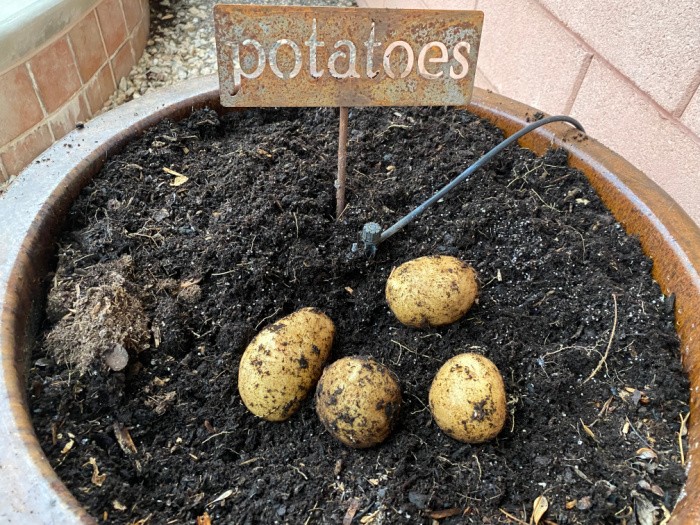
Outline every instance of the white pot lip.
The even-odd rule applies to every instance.
[[[206,105],[218,109],[218,77],[212,75],[187,81],[142,97],[97,117],[57,142],[26,168],[0,198],[0,383],[0,467],[0,494],[9,504],[0,506],[0,520],[4,523],[95,523],[59,479],[41,450],[27,412],[23,381],[26,365],[24,331],[17,328],[27,325],[33,300],[28,291],[37,290],[51,250],[51,240],[74,198],[110,155],[118,151],[136,135],[165,118],[178,118]],[[521,143],[540,153],[550,144],[569,149],[571,164],[583,170],[608,206],[631,234],[638,235],[645,249],[655,262],[654,275],[666,293],[676,293],[677,324],[685,368],[691,376],[691,407],[696,415],[700,407],[700,230],[681,208],[662,190],[629,163],[592,139],[583,137],[565,124],[541,127]],[[476,89],[469,110],[488,118],[508,134],[527,123],[538,111],[488,91]],[[693,415],[689,431],[688,478],[683,494],[700,494],[700,421]],[[681,497],[674,510],[674,523],[700,523],[700,499]]]

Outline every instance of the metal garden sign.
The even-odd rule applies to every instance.
[[[221,102],[223,106],[242,107],[321,107],[340,107],[337,191],[337,216],[345,209],[345,183],[348,106],[391,106],[468,105],[472,94],[484,13],[476,11],[416,10],[292,7],[219,4],[214,7],[214,15]]]

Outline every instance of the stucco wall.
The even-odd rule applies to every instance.
[[[547,113],[569,114],[579,119],[591,135],[626,158],[661,186],[700,224],[700,50],[700,8],[696,0],[678,0],[671,2],[640,0],[590,0],[584,3],[565,0],[524,0],[517,2],[502,0],[357,0],[364,7],[459,9],[479,9],[485,13],[477,76],[477,85],[531,105]]]

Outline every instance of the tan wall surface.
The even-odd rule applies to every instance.
[[[565,0],[524,0],[517,2],[502,0],[358,0],[358,5],[366,7],[459,9],[480,9],[485,15],[476,85],[531,105],[545,112],[569,114],[579,119],[591,135],[626,158],[661,186],[700,224],[700,34],[700,4],[695,0],[658,1],[640,0],[590,0],[584,3]]]

